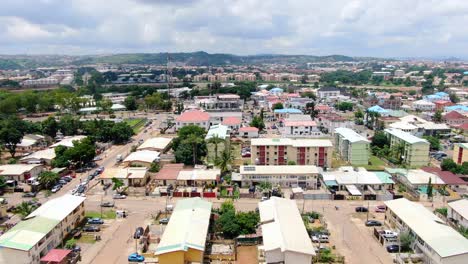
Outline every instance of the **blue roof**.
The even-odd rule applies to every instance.
[[[435,95],[443,97],[449,96],[450,95],[444,92],[438,92],[433,95]]]
[[[377,105],[376,105],[374,106],[373,106],[367,109],[370,112],[387,113],[388,113],[388,110],[385,109]]]
[[[452,106],[449,106],[445,107],[445,109],[447,112],[454,111],[461,111],[468,112],[468,106],[460,105],[456,105]]]
[[[283,89],[278,87],[275,87],[271,89],[270,92],[275,93],[282,93],[284,90]]]
[[[435,94],[431,95],[427,95],[426,98],[431,99],[439,99],[443,97],[443,96]]]
[[[275,108],[274,113],[287,113],[292,114],[290,113],[295,113],[299,114],[303,112],[302,111],[298,109],[292,108],[285,108],[283,109],[276,109]]]
[[[468,75],[468,71],[466,71],[462,73],[465,75]]]

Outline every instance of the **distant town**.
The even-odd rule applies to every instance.
[[[456,59],[446,60],[363,58],[343,56],[268,55],[248,56],[195,52],[191,53],[124,54],[94,56],[36,56],[16,55],[0,56],[0,263],[31,264],[99,263],[151,263],[170,264],[203,263],[247,264],[262,263],[306,264],[315,263],[395,263],[468,264],[468,62]]]

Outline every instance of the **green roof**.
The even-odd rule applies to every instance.
[[[374,172],[374,174],[379,178],[382,183],[387,184],[394,184],[394,180],[393,182],[391,175],[386,172],[380,171]]]
[[[401,174],[406,175],[408,171],[407,169],[397,168],[385,168],[385,171],[391,174]]]

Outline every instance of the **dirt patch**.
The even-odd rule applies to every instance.
[[[258,257],[257,246],[240,246],[238,247],[237,248],[237,262],[235,263],[244,264],[257,264],[258,262],[257,255]]]

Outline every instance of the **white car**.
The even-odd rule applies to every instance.
[[[125,199],[126,197],[126,195],[118,194],[114,194],[113,197],[113,199]]]
[[[326,235],[320,235],[316,236],[312,236],[312,242],[317,243],[328,243],[329,241],[329,237]]]
[[[398,233],[390,230],[383,230],[381,233],[383,237],[388,238],[394,238],[398,237]]]
[[[52,188],[51,191],[53,193],[55,193],[59,191],[60,189],[60,187],[58,186],[56,186]]]

